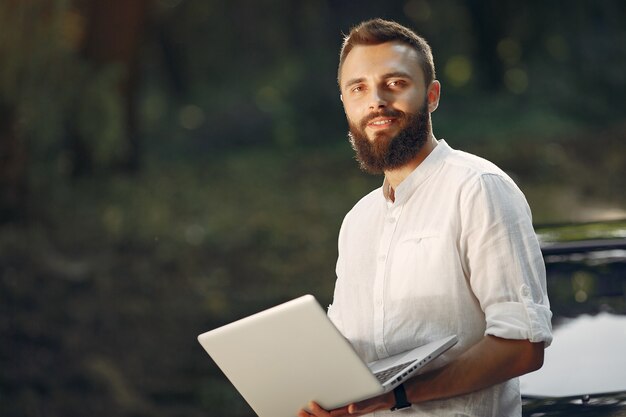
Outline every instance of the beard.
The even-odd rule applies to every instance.
[[[349,121],[349,130],[348,137],[351,144],[356,153],[356,158],[362,170],[372,174],[380,174],[387,170],[391,170],[405,165],[417,156],[429,138],[430,132],[430,114],[427,109],[426,99],[421,110],[416,113],[405,113],[397,110],[387,109],[377,113],[373,113],[363,118],[358,125]],[[370,140],[365,132],[365,127],[370,120],[380,116],[397,118],[403,126],[394,137],[382,132],[377,133],[373,140]]]

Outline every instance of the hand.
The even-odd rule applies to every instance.
[[[309,405],[309,410],[300,410],[297,417],[332,417],[355,416],[359,416],[371,413],[377,410],[385,409],[388,410],[395,404],[395,398],[392,392],[388,393],[359,402],[351,404],[347,406],[332,410],[326,410],[313,401]]]
[[[302,409],[298,412],[298,417],[336,417],[349,416],[348,406],[332,410],[327,410],[323,409],[320,405],[315,402],[310,402],[308,406],[308,410]]]

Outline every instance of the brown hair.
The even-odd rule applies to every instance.
[[[435,78],[435,71],[434,62],[431,49],[425,39],[419,36],[411,30],[395,22],[377,18],[363,22],[352,28],[349,34],[344,39],[340,54],[337,79],[340,84],[341,72],[344,61],[351,50],[358,45],[376,45],[388,42],[397,41],[404,43],[414,48],[420,58],[426,86],[428,86]]]

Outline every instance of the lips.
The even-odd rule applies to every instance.
[[[398,124],[403,115],[402,112],[389,109],[385,109],[387,110],[377,113],[373,113],[364,118],[363,122],[361,123],[362,129],[368,128],[375,130],[381,130],[389,128]]]
[[[376,118],[368,122],[367,125],[371,127],[386,127],[394,123],[395,119],[396,118],[388,118],[385,117],[381,118]]]
[[[395,128],[400,121],[399,117],[387,115],[380,115],[373,117],[369,118],[364,124],[363,129],[367,128],[371,131],[383,131],[387,129]]]

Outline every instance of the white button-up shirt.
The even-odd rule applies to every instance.
[[[390,200],[388,182],[361,199],[345,217],[339,236],[339,254],[336,271],[337,277],[333,303],[329,308],[329,317],[367,363],[455,333],[460,342],[428,366],[427,370],[439,367],[452,360],[487,335],[511,339],[527,339],[533,342],[551,342],[551,315],[546,291],[545,268],[537,239],[533,230],[530,210],[522,193],[510,178],[492,163],[473,155],[453,150],[442,139],[428,157],[394,191],[395,201]],[[418,404],[401,414],[407,416],[489,416],[500,417],[521,415],[519,384],[516,378],[502,384],[451,399]],[[375,416],[389,415],[387,411],[378,411]]]

